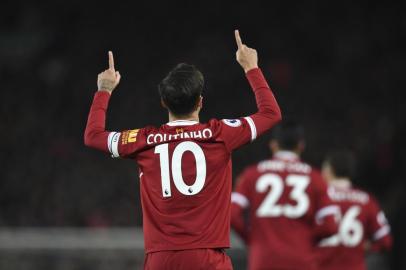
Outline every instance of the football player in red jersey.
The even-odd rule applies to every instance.
[[[213,119],[206,123],[199,123],[199,113],[202,106],[203,75],[193,65],[179,64],[163,79],[159,86],[162,105],[169,110],[169,122],[159,127],[149,126],[137,129],[115,132],[105,130],[106,112],[111,93],[120,81],[120,74],[115,70],[112,53],[109,51],[109,69],[99,74],[98,81],[98,88],[91,107],[85,133],[85,145],[110,153],[114,157],[131,158],[138,164],[139,170],[143,216],[143,226],[145,241],[145,269],[232,269],[231,261],[222,250],[229,247],[230,217],[232,180],[231,171],[231,152],[241,146],[254,140],[281,120],[281,112],[272,92],[257,64],[257,52],[242,43],[239,33],[235,31],[237,46],[236,59],[243,68],[255,96],[258,109],[256,114],[232,120],[221,120]]]
[[[327,194],[327,185],[318,171],[300,160],[300,154],[304,148],[304,136],[303,127],[292,121],[284,121],[273,130],[273,137],[270,144],[273,155],[271,159],[260,162],[245,169],[239,177],[235,191],[232,195],[232,209],[231,220],[233,229],[242,237],[248,248],[248,269],[252,270],[261,269],[298,269],[302,270],[317,269],[317,264],[314,251],[317,241],[326,236],[333,235],[337,230],[336,218],[339,213],[338,207],[333,205]]]
[[[329,185],[328,193],[333,202],[340,207],[341,215],[338,234],[322,240],[319,245],[318,252],[320,269],[333,270],[345,269],[358,270],[362,270],[366,269],[365,258],[365,251],[369,250],[377,252],[390,250],[392,243],[392,239],[390,233],[390,227],[386,219],[384,214],[375,198],[370,194],[362,190],[352,187],[351,180],[354,169],[354,158],[349,151],[342,150],[331,153],[326,159],[323,165],[322,173]]]

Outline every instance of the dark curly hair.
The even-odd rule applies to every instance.
[[[196,108],[198,100],[202,93],[204,85],[204,78],[202,74],[195,66],[184,63],[180,63],[166,76],[159,85],[159,91],[161,98],[172,114],[180,116],[189,114]]]

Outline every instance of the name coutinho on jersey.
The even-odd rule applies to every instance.
[[[202,130],[194,131],[184,132],[176,134],[169,134],[163,133],[149,134],[147,137],[147,144],[151,144],[160,143],[166,142],[179,139],[207,139],[212,138],[213,134],[211,130],[212,129],[206,128]]]

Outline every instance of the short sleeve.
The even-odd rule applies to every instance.
[[[230,152],[236,149],[249,142],[254,141],[257,137],[257,132],[255,124],[252,118],[248,116],[249,117],[245,117],[237,119],[224,119],[220,121],[220,135],[224,142],[227,148]]]
[[[123,158],[134,158],[137,152],[142,149],[145,145],[145,130],[143,129],[133,129],[131,130],[126,130],[119,132],[110,132],[107,139],[107,143],[108,149],[114,159],[120,157]]]

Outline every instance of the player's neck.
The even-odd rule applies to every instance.
[[[276,149],[278,150],[274,150],[274,152],[273,156],[279,158],[277,157],[284,159],[299,159],[300,157],[300,151],[292,150]]]
[[[349,178],[343,177],[338,177],[340,178],[335,178],[330,181],[330,184],[337,187],[343,188],[347,188],[351,187],[351,180]]]
[[[199,122],[199,116],[198,112],[194,112],[189,115],[181,116],[176,116],[170,113],[169,114],[169,122],[177,121],[179,120],[194,121]]]

